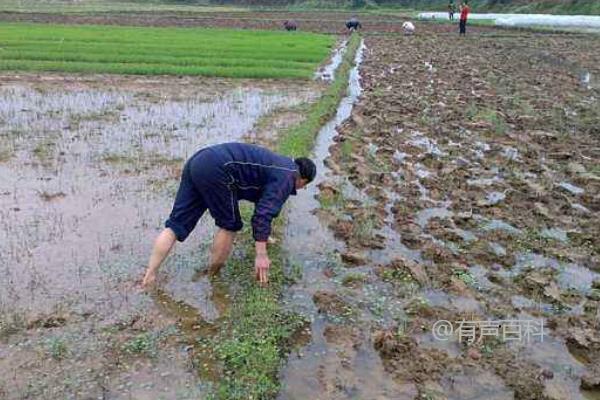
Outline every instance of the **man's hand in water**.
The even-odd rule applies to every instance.
[[[257,280],[261,283],[264,284],[268,283],[268,271],[270,267],[270,260],[267,251],[266,242],[256,242],[255,272]]]
[[[270,260],[267,254],[257,254],[255,261],[255,269],[256,277],[259,282],[264,284],[268,283],[268,273],[270,266]]]
[[[142,286],[145,290],[146,289],[153,287],[156,283],[156,273],[149,269],[146,272],[144,277],[142,281]]]

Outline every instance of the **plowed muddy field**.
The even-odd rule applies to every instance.
[[[597,399],[600,393],[600,233],[597,222],[600,217],[600,108],[599,104],[600,42],[598,36],[521,33],[507,31],[485,32],[463,38],[419,27],[416,37],[367,37],[360,73],[363,91],[349,118],[340,126],[325,163],[329,171],[319,184],[317,218],[334,233],[329,257],[323,256],[317,268],[305,263],[311,274],[289,301],[296,308],[306,303],[306,290],[313,305],[304,307],[313,318],[313,340],[292,356],[292,365],[308,358],[312,373],[294,393],[322,393],[322,398],[465,399]],[[383,367],[371,359],[371,347],[380,355]],[[384,372],[390,379],[378,381]]]

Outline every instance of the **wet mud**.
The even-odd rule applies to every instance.
[[[343,244],[339,270],[364,273],[367,283],[344,288],[351,298],[363,298],[368,287],[376,286],[378,296],[384,297],[389,284],[394,305],[382,301],[389,317],[372,319],[373,342],[387,371],[401,384],[411,383],[424,399],[588,399],[597,396],[599,323],[598,270],[600,243],[596,223],[600,211],[597,161],[600,113],[597,88],[581,82],[581,70],[597,75],[600,40],[594,35],[555,35],[509,32],[483,33],[464,40],[424,29],[416,37],[368,37],[361,74],[364,91],[349,119],[342,124],[325,164],[336,174],[319,184],[320,218]],[[475,343],[461,342],[454,336],[448,343],[432,337],[432,327],[438,321],[535,320],[544,323],[544,340],[514,343],[484,337]],[[354,313],[373,316],[373,306],[359,302]]]

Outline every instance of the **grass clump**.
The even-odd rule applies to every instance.
[[[503,115],[499,112],[495,110],[489,109],[484,109],[479,111],[477,115],[473,118],[477,121],[483,121],[489,123],[493,132],[498,135],[502,135],[508,132],[508,125],[505,120]]]
[[[246,223],[242,236],[241,254],[229,261],[225,275],[230,284],[237,286],[231,308],[226,317],[227,323],[222,325],[221,331],[213,340],[212,345],[218,358],[223,364],[225,374],[212,395],[212,399],[274,399],[280,389],[277,374],[292,335],[306,323],[299,315],[285,313],[279,302],[285,281],[283,272],[284,256],[278,244],[269,246],[269,256],[272,262],[269,274],[269,285],[264,287],[255,282],[254,273],[254,243],[250,230],[251,207],[243,207],[242,213]],[[283,222],[278,219],[275,229],[280,228]]]
[[[306,33],[288,34],[284,32],[186,28],[158,28],[80,25],[76,26],[22,23],[0,23],[3,34],[3,50],[0,54],[0,70],[47,71],[152,75],[196,75],[241,78],[311,78],[316,68],[328,54],[334,39],[325,35]]]
[[[14,312],[10,312],[0,311],[0,341],[7,339],[8,337],[21,331],[26,328],[26,323],[24,315],[20,313]]]
[[[59,337],[54,337],[46,340],[46,348],[47,354],[55,360],[59,361],[67,357],[69,353],[68,347],[64,339]]]
[[[165,329],[154,332],[143,332],[129,339],[122,345],[121,350],[125,353],[131,355],[145,355],[154,359],[158,354],[160,343],[170,336],[176,334],[176,328],[172,326]]]
[[[368,279],[366,275],[362,273],[350,273],[343,277],[342,284],[343,286],[356,288],[362,286],[363,283],[367,281],[367,279]]]

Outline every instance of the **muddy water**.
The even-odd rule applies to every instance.
[[[305,96],[284,91],[279,94],[256,88],[224,88],[221,94],[209,100],[193,98],[143,101],[144,93],[121,91],[63,91],[55,87],[39,91],[23,85],[2,88],[0,115],[3,121],[1,141],[11,150],[11,158],[0,165],[0,203],[2,227],[0,241],[5,279],[12,284],[0,286],[0,304],[48,313],[62,301],[76,301],[81,305],[107,302],[107,286],[114,286],[118,277],[125,281],[132,272],[139,273],[152,237],[168,213],[180,170],[186,158],[202,146],[222,142],[239,140],[261,115],[283,104],[298,104]],[[186,256],[198,257],[185,251],[172,259],[171,273],[178,275]],[[211,225],[202,223],[187,250],[200,244],[198,237],[206,238]]]
[[[210,378],[212,367],[192,338],[208,334],[226,306],[226,297],[205,279],[192,279],[197,270],[203,269],[213,228],[210,218],[204,218],[185,244],[180,245],[161,271],[163,295],[151,297],[141,292],[134,282],[141,277],[153,239],[169,213],[184,160],[201,146],[242,139],[262,115],[284,106],[294,106],[314,96],[315,86],[290,83],[259,84],[200,79],[135,78],[119,80],[110,90],[106,88],[110,78],[62,78],[53,76],[48,79],[33,76],[29,78],[9,77],[0,88],[0,227],[0,337],[9,344],[0,348],[0,375],[15,377],[9,381],[0,380],[0,398],[10,386],[9,398],[40,396],[47,398],[103,398],[105,392],[111,398],[156,398],[157,394],[171,398],[200,398],[207,388],[199,387],[198,370]]]
[[[333,53],[329,62],[323,67],[318,70],[315,74],[315,79],[319,80],[328,81],[332,81],[335,77],[335,72],[341,63],[343,58],[347,44],[347,40],[342,42],[339,46],[334,49]]]
[[[360,47],[356,57],[356,67],[351,70],[348,93],[342,100],[335,117],[324,126],[318,136],[314,154],[318,170],[315,182],[293,199],[289,209],[285,246],[289,253],[290,262],[302,268],[303,277],[290,288],[286,300],[292,308],[299,310],[310,318],[312,335],[310,343],[293,353],[281,374],[282,388],[279,399],[305,399],[328,398],[333,399],[410,398],[414,395],[412,386],[404,387],[395,383],[385,372],[382,363],[369,338],[368,326],[355,327],[347,331],[330,318],[318,312],[312,298],[319,291],[336,291],[340,284],[324,276],[324,269],[335,263],[334,251],[343,250],[343,246],[333,238],[331,233],[313,213],[320,206],[315,197],[318,193],[317,185],[332,176],[323,161],[327,156],[338,126],[349,117],[353,106],[361,92],[360,79],[358,68],[363,56],[364,46]],[[341,334],[331,334],[340,328]]]

